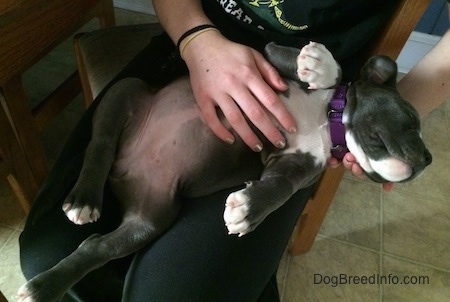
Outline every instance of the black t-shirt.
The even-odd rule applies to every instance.
[[[351,78],[360,62],[355,61],[364,47],[386,21],[392,13],[397,4],[397,0],[202,0],[204,10],[213,23],[217,25],[223,34],[232,40],[255,48],[261,52],[268,42],[273,41],[282,45],[297,47],[301,47],[312,41],[324,43],[342,65],[347,78]]]

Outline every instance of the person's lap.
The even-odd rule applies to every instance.
[[[267,217],[263,223],[252,232],[242,237],[228,235],[222,217],[225,199],[231,190],[225,190],[209,196],[185,201],[182,212],[174,225],[160,238],[137,254],[128,273],[124,296],[131,301],[178,301],[183,298],[187,301],[252,301],[258,297],[276,271],[298,217],[302,210],[311,190],[300,191],[281,208]]]
[[[311,193],[311,188],[299,192],[282,207],[267,217],[265,221],[253,232],[241,238],[228,235],[222,216],[226,197],[230,190],[225,190],[209,196],[184,201],[181,213],[172,227],[154,242],[133,256],[110,262],[102,268],[91,273],[72,289],[72,293],[84,301],[119,301],[125,276],[124,301],[202,301],[206,300],[223,301],[237,300],[242,301],[255,300],[271,284],[270,280],[276,270],[296,221]],[[99,99],[94,104],[84,115],[72,133],[55,165],[35,201],[20,239],[22,269],[27,279],[51,267],[72,252],[85,239],[92,234],[110,232],[120,224],[121,216],[117,201],[106,185],[102,215],[98,222],[82,226],[75,225],[66,218],[61,208],[64,199],[74,182],[81,166],[83,153],[90,138],[92,114]],[[145,49],[116,80],[128,76],[136,76],[145,79],[147,71],[152,69],[152,61],[147,61],[151,47]],[[153,73],[151,77],[158,76]]]
[[[214,301],[228,301],[233,300],[248,301],[255,300],[265,288],[276,270],[298,216],[301,212],[309,194],[309,190],[299,192],[282,207],[270,215],[266,219],[255,231],[240,238],[228,235],[222,217],[225,199],[230,190],[225,190],[209,196],[184,201],[183,209],[173,226],[157,240],[136,254],[129,269],[131,257],[121,260],[112,261],[103,268],[91,274],[76,287],[73,292],[84,301],[98,301],[104,299],[118,302],[123,280],[126,274],[126,283],[124,287],[124,301],[206,301],[213,298]],[[23,270],[26,277],[30,278],[42,271],[48,269],[75,249],[85,238],[94,233],[106,233],[115,228],[120,221],[120,210],[115,205],[116,201],[107,192],[102,217],[98,222],[84,226],[76,226],[65,217],[61,209],[57,207],[35,225],[26,227],[21,237],[21,257]]]

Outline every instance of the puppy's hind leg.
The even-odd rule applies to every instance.
[[[164,225],[155,225],[146,219],[148,218],[134,215],[126,217],[123,223],[114,231],[108,234],[104,235],[95,234],[86,239],[73,253],[61,261],[51,269],[36,276],[20,288],[18,293],[19,301],[36,302],[54,302],[59,301],[68,290],[88,273],[112,260],[126,256],[135,252],[150,242],[164,230],[164,227],[171,223],[171,217],[175,218],[176,214],[171,210],[171,215],[166,218]]]
[[[83,224],[96,221],[100,216],[103,199],[103,189],[110,170],[114,162],[119,139],[122,132],[132,115],[132,106],[136,104],[138,98],[149,94],[147,86],[143,81],[131,78],[122,80],[112,86],[106,94],[96,110],[93,120],[93,129],[92,138],[86,150],[84,159],[81,171],[77,181],[69,194],[63,204],[63,209],[69,219],[76,224]]]
[[[273,158],[264,170],[259,180],[248,182],[246,188],[232,193],[228,196],[224,213],[224,219],[230,234],[238,234],[242,236],[254,230],[265,218],[268,215],[285,203],[298,189],[306,187],[314,183],[320,174],[323,165],[316,165],[313,157],[308,154],[293,153]]]

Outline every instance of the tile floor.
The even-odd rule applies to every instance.
[[[377,184],[358,180],[346,174],[311,252],[293,258],[286,254],[280,264],[278,276],[281,295],[284,302],[315,301],[448,301],[450,294],[450,185],[450,102],[447,102],[424,119],[424,137],[433,154],[433,163],[422,177],[408,184],[397,185],[392,193],[384,193]],[[0,162],[0,289],[10,301],[15,301],[16,290],[25,281],[19,269],[18,249],[18,239],[25,217],[14,197],[5,179],[6,169]],[[74,67],[70,41],[57,49],[43,62],[34,67],[25,78],[25,85],[29,88],[31,101],[45,94],[45,88],[54,84],[51,78],[55,66],[65,69]],[[50,161],[57,155],[68,132],[83,109],[81,99],[76,99],[42,135]],[[119,24],[150,22],[151,16],[117,10],[116,15]],[[361,277],[359,284],[344,284],[352,276]],[[404,276],[413,283],[427,284],[401,284]],[[377,275],[381,281],[376,284],[372,284]],[[91,23],[86,29],[96,28]],[[334,282],[340,278],[340,284]]]

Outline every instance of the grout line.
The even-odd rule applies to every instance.
[[[339,243],[349,246],[357,248],[375,253],[380,253],[380,251],[367,247],[353,243],[339,239],[338,239],[321,234],[318,234],[317,237],[333,241]]]
[[[384,274],[383,266],[384,246],[384,209],[386,193],[380,187],[380,224],[379,228],[380,240],[380,245],[379,264],[379,268],[380,276]],[[383,284],[379,284],[379,301],[382,302],[383,300],[384,293],[384,289]]]
[[[396,186],[394,189],[395,191],[400,193],[403,194],[415,195],[416,196],[433,201],[442,202],[442,201],[447,202],[447,200],[445,197],[445,196],[440,197],[438,196],[430,196],[426,194],[419,192],[413,192],[413,193],[408,190],[408,188],[403,188],[400,186]],[[441,151],[439,152],[443,152],[445,151]]]
[[[440,271],[446,273],[450,273],[450,269],[447,269],[439,267],[429,264],[418,261],[413,260],[405,257],[393,254],[387,252],[374,250],[374,249],[363,246],[353,243],[334,238],[321,234],[318,234],[317,237],[320,238],[329,240],[349,246],[357,248],[363,250],[380,254],[382,254],[382,256],[387,256],[406,262],[410,264],[416,265],[429,268],[431,269]]]
[[[26,222],[27,216],[25,216],[17,225],[15,229],[17,231],[18,231],[22,232],[24,228]]]
[[[288,278],[292,256],[288,253],[287,252],[286,269],[284,273],[284,281],[282,287],[279,291],[280,291],[280,301],[283,301],[284,299],[286,288],[288,282]]]
[[[407,263],[411,264],[428,268],[442,272],[446,273],[450,273],[450,269],[447,269],[418,261],[407,258],[397,255],[386,252],[383,253],[384,256],[388,256],[395,259],[400,260]]]
[[[5,236],[2,238],[6,238],[6,239],[2,245],[0,245],[0,253],[6,245],[10,240],[11,236],[15,233],[16,229],[14,227],[0,223],[0,227],[7,229],[12,231],[10,235],[9,236]]]
[[[449,118],[450,110],[444,110],[446,124],[447,134],[447,138],[450,142],[450,120]],[[446,102],[450,102],[450,100],[449,100]]]
[[[15,230],[21,227],[21,226],[26,218],[27,217],[22,217],[24,218],[19,219],[17,223],[14,223],[14,225],[5,223],[0,221],[0,227],[2,227],[10,229]]]
[[[2,223],[0,220],[0,227],[8,228],[9,229],[13,229],[13,230],[18,226],[13,226],[8,224]]]
[[[16,230],[11,228],[9,229],[13,230],[9,236],[7,236],[7,238],[2,246],[0,246],[0,254],[1,252],[5,247],[6,246],[7,246],[12,239],[12,238],[14,235],[16,231],[14,231]]]

